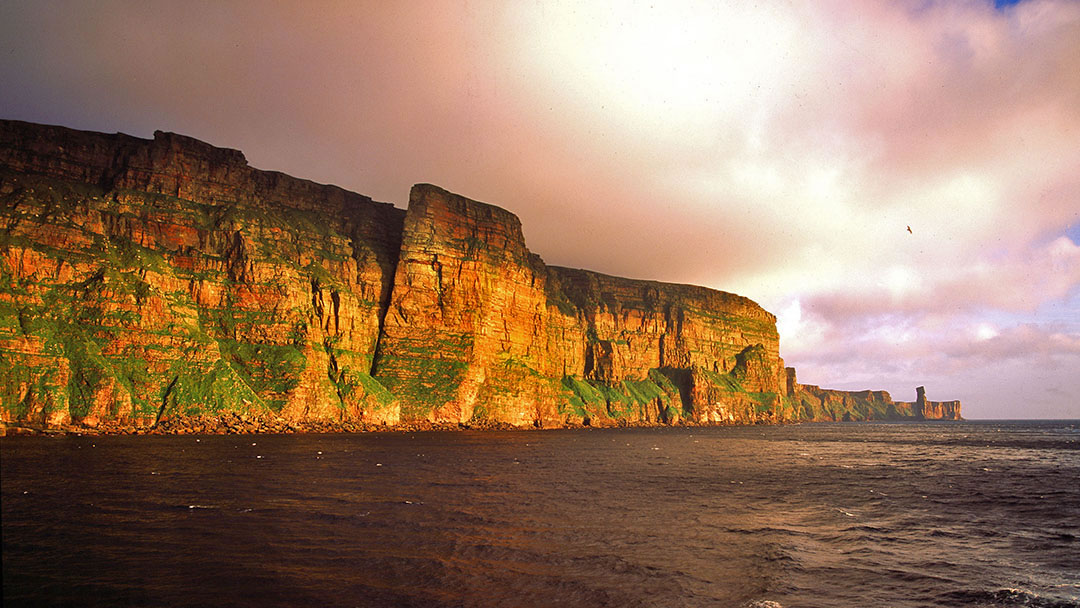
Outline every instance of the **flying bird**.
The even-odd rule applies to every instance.
[[[907,229],[907,231],[912,234],[913,234],[911,227],[908,224]]]

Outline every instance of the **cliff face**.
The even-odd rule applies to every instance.
[[[844,391],[825,389],[812,385],[797,385],[798,389],[791,400],[794,406],[791,419],[798,420],[840,421],[867,420],[961,420],[959,401],[934,402],[926,400],[924,387],[917,387],[917,397],[915,402],[895,402],[887,391]]]
[[[375,361],[375,376],[393,393],[401,398],[407,418],[444,422],[467,423],[475,417],[519,425],[558,421],[554,382],[540,371],[546,368],[548,352],[543,264],[525,249],[519,219],[503,209],[472,201],[428,185],[418,185],[412,189],[393,289]]]
[[[240,151],[219,149],[186,137],[158,132],[152,141],[0,120],[0,416],[4,422],[95,425],[104,422],[151,426],[176,418],[233,413],[296,422],[319,420],[391,425],[411,421],[529,425],[656,423],[728,423],[891,418],[959,418],[959,402],[893,403],[887,393],[846,393],[799,385],[780,357],[774,317],[746,298],[705,288],[625,279],[546,265],[526,248],[518,218],[509,212],[426,185],[414,186],[406,212],[351,192],[249,167]]]
[[[684,420],[706,423],[748,423],[767,419],[763,411],[787,393],[774,316],[744,297],[699,287],[624,279],[581,270],[550,267],[548,290],[550,314],[558,327],[573,329],[561,332],[552,340],[550,360],[558,363],[565,385],[572,393],[572,418],[605,423],[625,419],[636,422],[669,422]]]
[[[106,418],[148,425],[172,416],[229,411],[268,413],[290,420],[317,418],[397,422],[397,404],[368,373],[396,261],[404,212],[339,189],[249,168],[240,152],[215,148],[182,136],[159,133],[151,141],[10,122],[0,124],[0,221],[4,222],[0,247],[0,348],[5,352],[0,368],[3,418],[93,424]]]
[[[956,400],[939,402],[935,401],[927,401],[925,394],[925,388],[921,386],[917,388],[917,398],[915,403],[912,404],[913,417],[922,419],[951,420],[961,420],[960,409],[960,402]]]

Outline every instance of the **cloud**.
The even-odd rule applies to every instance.
[[[1077,373],[1080,368],[1080,289],[1076,289],[1062,301],[1049,301],[1034,312],[1019,314],[990,310],[956,313],[920,311],[902,312],[880,310],[830,318],[804,309],[797,301],[780,312],[778,326],[781,332],[781,349],[789,364],[797,365],[800,381],[845,389],[883,388],[902,396],[919,384],[930,386],[932,399],[959,398],[966,401],[968,417],[1018,417],[1009,411],[1023,403],[1028,416],[1075,417],[1080,414],[1080,404],[1075,397],[1055,400],[1054,395],[1076,395]],[[1031,392],[1019,400],[1016,386],[1026,386]]]
[[[916,318],[897,316],[883,316],[860,323],[821,326],[820,341],[802,350],[786,349],[789,364],[796,358],[799,381],[847,390],[887,389],[898,399],[909,399],[915,386],[926,385],[931,399],[962,399],[967,417],[979,418],[1042,417],[1073,418],[1080,414],[1080,406],[1075,397],[1079,385],[1076,372],[1080,367],[1080,326],[1063,324],[1027,323],[1000,326],[956,318]],[[1073,314],[1080,312],[1080,307],[1073,307]]]
[[[545,226],[569,226],[612,258],[632,261],[607,270],[657,277],[671,274],[769,300],[796,290],[847,289],[874,279],[882,269],[918,276],[959,262],[975,268],[986,251],[1021,255],[1035,241],[1057,233],[1076,215],[1080,154],[1073,142],[1078,131],[1080,10],[1068,3],[1031,2],[1006,12],[975,2],[920,5],[835,3],[799,8],[767,3],[764,8],[715,10],[702,4],[682,3],[659,19],[642,4],[629,13],[597,8],[562,12],[548,8],[526,16],[520,43],[544,70],[528,92],[538,105],[555,107],[559,125],[548,125],[550,141],[561,141],[573,161],[594,171],[590,178],[546,186],[560,195],[534,224],[533,248],[560,260],[585,254],[572,246],[547,248]],[[633,256],[643,243],[651,255]]]
[[[1024,324],[1008,328],[989,337],[977,334],[975,339],[952,345],[944,353],[953,359],[977,362],[986,362],[1029,357],[1034,354],[1045,355],[1080,355],[1080,334],[1063,333],[1034,324]]]
[[[889,313],[914,315],[970,313],[992,309],[1017,312],[1034,310],[1046,302],[1063,299],[1080,286],[1080,246],[1063,236],[1034,249],[1010,256],[988,252],[982,256],[975,254],[967,261],[958,260],[954,266],[934,268],[921,268],[897,265],[880,269],[874,282],[863,283],[862,290],[836,290],[806,297],[802,306],[832,323],[840,323],[850,319]]]

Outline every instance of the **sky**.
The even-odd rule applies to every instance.
[[[252,166],[336,185],[404,207],[412,184],[426,181],[518,214],[530,249],[550,263],[622,276],[703,285],[748,296],[778,316],[782,355],[802,382],[842,389],[886,389],[898,400],[914,400],[916,386],[925,385],[931,400],[960,399],[967,418],[1080,418],[1080,3],[1076,0],[974,0],[650,2],[468,1],[384,2],[96,1],[10,0],[0,4],[0,117],[147,137],[160,128],[243,151]]]

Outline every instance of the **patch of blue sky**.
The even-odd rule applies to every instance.
[[[1038,326],[1048,331],[1073,334],[1080,334],[1080,287],[1072,289],[1064,298],[1044,302],[1032,311],[1013,311],[987,310],[975,315],[980,321],[989,323],[1000,330],[1027,324]]]
[[[1080,219],[1068,227],[1065,231],[1065,235],[1076,245],[1080,245]]]

